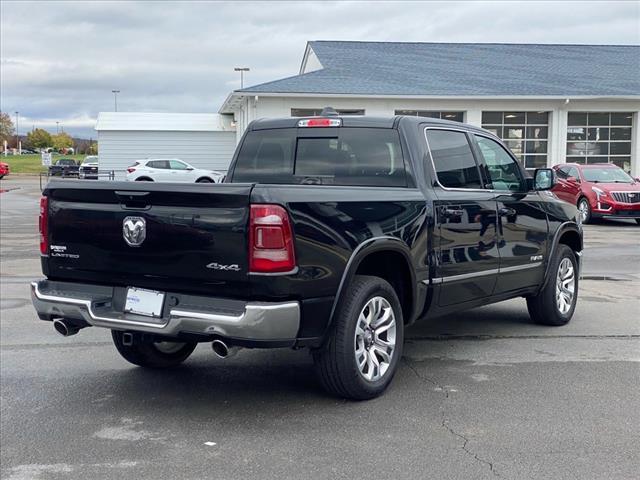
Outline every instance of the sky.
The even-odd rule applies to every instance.
[[[114,110],[114,89],[118,89],[118,111],[192,112],[215,113],[231,91],[240,87],[239,74],[232,69],[237,66],[250,67],[244,82],[248,86],[297,74],[307,40],[328,40],[607,44],[640,44],[640,1],[633,1],[479,2],[381,2],[210,2],[166,1],[154,2],[46,1],[34,2],[1,0],[0,5],[0,109],[13,117],[18,110],[20,134],[39,126],[55,133],[57,121],[66,132],[85,138],[96,137],[94,127],[98,112]]]

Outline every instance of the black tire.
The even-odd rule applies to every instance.
[[[149,343],[129,345],[124,345],[123,340],[123,332],[112,330],[112,336],[114,344],[117,350],[124,359],[131,363],[142,367],[153,368],[167,368],[177,366],[189,357],[197,346],[196,342],[187,342],[182,344],[183,346],[175,351],[170,353],[160,351],[155,343]]]
[[[561,243],[558,247],[549,267],[549,277],[545,286],[537,295],[533,296],[527,297],[527,305],[530,317],[536,323],[549,326],[562,326],[567,324],[571,319],[575,310],[579,291],[579,281],[578,268],[575,253],[567,246]],[[569,309],[565,313],[561,312],[556,299],[556,293],[558,273],[561,264],[564,259],[568,259],[572,264],[574,275],[574,290]]]
[[[146,177],[142,177],[138,178],[134,181],[141,181],[152,182],[154,181],[150,178]]]
[[[640,224],[640,219],[635,219],[636,222],[639,226]]]
[[[214,183],[212,179],[208,178],[201,178],[197,180],[196,183]]]
[[[581,197],[578,202],[577,206],[580,211],[580,208],[583,203],[586,209],[586,216],[582,221],[582,223],[586,224],[591,222],[592,218],[591,208],[589,200],[585,197]]]
[[[314,363],[322,386],[333,395],[356,400],[364,400],[374,398],[382,394],[391,382],[400,362],[404,337],[404,325],[401,306],[397,296],[391,285],[381,278],[369,276],[356,276],[346,292],[336,312],[334,321],[326,344],[321,348],[313,352]],[[355,333],[359,315],[369,300],[379,296],[384,298],[391,307],[395,318],[395,346],[386,370],[377,381],[367,380],[358,367],[356,360],[356,346]]]

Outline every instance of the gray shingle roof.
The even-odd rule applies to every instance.
[[[324,68],[320,70],[246,88],[238,92],[308,93],[335,94],[456,96],[621,96],[640,95],[640,46],[588,45],[432,43],[351,42],[341,41],[313,41],[308,43]]]

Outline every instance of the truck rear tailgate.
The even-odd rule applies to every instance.
[[[49,256],[43,258],[43,269],[50,279],[188,292],[214,296],[241,297],[248,295],[248,259],[247,230],[251,184],[179,184],[140,182],[93,182],[87,186],[75,181],[52,181],[43,192],[49,199]]]

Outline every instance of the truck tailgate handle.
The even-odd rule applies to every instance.
[[[114,191],[115,195],[119,198],[139,199],[148,195],[149,195],[150,192],[140,191]]]
[[[149,202],[147,197],[151,192],[139,191],[114,191],[121,204],[122,208],[129,209],[149,209]]]

